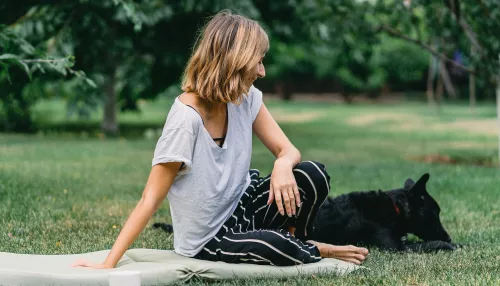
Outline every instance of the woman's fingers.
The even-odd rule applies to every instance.
[[[360,261],[364,261],[366,258],[366,256],[359,254],[355,254],[354,257],[355,258]]]
[[[307,242],[313,244],[317,247],[320,252],[321,256],[324,257],[334,258],[349,262],[354,263],[358,265],[365,261],[368,254],[368,250],[366,248],[353,246],[354,245],[348,245],[338,246],[324,243],[320,243],[312,240],[308,240]]]
[[[361,263],[362,262],[353,258],[339,258],[339,259],[349,262],[353,263],[357,265],[360,265]]]
[[[366,260],[366,256],[368,255],[368,251],[366,248],[362,248],[350,245],[349,246],[345,246],[344,249],[336,253],[336,256],[344,260],[350,260],[354,259],[360,262],[360,263]]]
[[[291,186],[283,186],[281,187],[277,186],[271,187],[270,192],[272,191],[274,194],[274,198],[277,205],[278,210],[281,215],[285,215],[285,211],[288,216],[296,215],[297,211],[297,206],[296,202],[298,201],[300,204],[300,196],[297,201],[296,192],[298,195],[298,191],[295,192],[293,185]]]
[[[361,254],[350,252],[351,253],[347,253],[343,255],[340,256],[347,258],[352,258],[360,261],[364,261],[366,258],[367,257]]]
[[[270,205],[273,201],[275,199],[274,192],[271,184],[270,186],[269,193],[268,202],[267,200],[267,205]]]
[[[281,190],[283,201],[283,203],[285,207],[287,215],[290,217],[296,214],[296,210],[295,197],[292,186],[291,185],[287,185],[282,187],[281,186]]]
[[[76,261],[70,266],[75,267],[87,267],[97,269],[104,269],[113,268],[112,266],[108,266],[104,264],[99,263],[95,263],[88,261],[84,259],[80,259]]]
[[[84,267],[92,267],[92,263],[83,259],[80,259],[76,261],[70,266],[75,267],[81,266]]]
[[[284,209],[283,207],[283,203],[281,191],[278,189],[274,189],[275,202],[277,206],[278,210],[281,215],[285,215]]]
[[[293,185],[293,190],[296,201],[296,205],[299,209],[301,205],[300,195],[297,184],[295,182]]]
[[[337,246],[337,250],[336,253],[340,255],[361,255],[364,257],[368,254],[368,250],[366,248],[354,246],[352,245],[348,245],[344,246]]]
[[[288,195],[290,199],[291,212],[294,217],[296,214],[296,202],[295,195],[293,190],[293,186],[291,186],[286,190],[288,191]]]
[[[286,188],[282,188],[281,191],[283,199],[283,203],[285,207],[286,211],[286,213],[290,218],[292,214],[292,212],[291,201],[289,196],[288,189]]]
[[[349,245],[351,251],[354,252],[358,253],[365,256],[368,255],[369,252],[368,249],[367,249],[363,247],[359,247],[351,245]]]
[[[353,262],[357,264],[361,264],[366,258],[366,256],[359,254],[354,253],[350,252],[352,253],[339,254],[338,253],[337,258],[343,260]]]

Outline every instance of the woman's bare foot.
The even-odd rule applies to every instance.
[[[368,254],[368,250],[366,248],[362,248],[351,245],[339,246],[323,243],[318,242],[311,240],[306,241],[316,246],[320,252],[321,257],[326,258],[334,258],[342,260],[353,263],[359,265],[365,260]]]

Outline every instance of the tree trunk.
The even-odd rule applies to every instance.
[[[436,103],[434,95],[434,77],[435,71],[434,66],[435,58],[432,54],[430,57],[429,64],[428,72],[427,85],[427,90],[426,95],[427,93],[427,99],[429,106],[434,107],[436,106]]]
[[[103,113],[104,111],[103,121],[101,125],[101,129],[103,133],[110,136],[114,136],[118,134],[119,128],[118,130],[117,115],[117,97],[115,87],[115,71],[113,71],[110,76],[109,81],[104,85],[105,93],[105,101],[104,108]]]
[[[25,73],[19,69],[12,69],[10,72],[11,83],[5,82],[6,86],[0,86],[0,105],[3,103],[3,117],[1,113],[2,106],[0,106],[0,132],[4,131],[9,132],[30,133],[36,131],[36,126],[31,115],[31,109],[36,101],[37,95],[24,96],[23,92],[35,93],[35,91],[31,89],[30,83]]]
[[[353,98],[352,94],[351,94],[348,92],[342,91],[341,94],[343,98],[345,103],[350,104],[354,103],[353,102]]]
[[[470,110],[473,114],[475,112],[476,100],[476,91],[475,76],[473,73],[469,73],[469,96],[470,106]],[[475,49],[473,45],[471,48],[471,56],[474,57],[475,53]]]
[[[448,72],[444,63],[442,60],[440,60],[439,65],[439,69],[442,80],[442,81],[444,84],[445,89],[449,96],[453,98],[457,98],[457,96],[451,80],[449,76]]]
[[[5,121],[2,127],[0,127],[0,131],[12,132],[29,133],[35,131],[35,127],[31,115],[31,105],[23,99],[22,95],[11,95],[12,98],[7,98],[4,102]],[[22,89],[18,91],[22,94]]]
[[[498,157],[499,161],[498,163],[500,167],[500,73],[497,77],[497,82],[496,97],[497,113],[498,131],[497,129],[499,139],[498,144]],[[500,54],[499,56],[499,62],[500,60]]]
[[[290,101],[292,98],[292,94],[290,91],[289,87],[286,82],[282,81],[277,81],[275,84],[275,91],[277,95],[281,98],[286,101]]]
[[[476,101],[475,84],[475,75],[471,73],[469,75],[469,92],[470,108],[471,112],[475,112]]]
[[[443,100],[443,81],[441,75],[442,74],[438,74],[438,77],[436,87],[436,101],[439,106]]]

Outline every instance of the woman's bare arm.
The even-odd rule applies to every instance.
[[[180,162],[173,162],[171,163],[158,164],[153,166],[141,198],[137,205],[130,215],[117,238],[108,256],[105,260],[103,264],[96,265],[83,260],[77,262],[72,266],[84,266],[98,268],[114,268],[125,252],[136,239],[143,230],[153,215],[158,209],[165,198],[176,176],[181,164]]]
[[[275,162],[271,177],[268,204],[272,203],[273,199],[276,203],[279,211],[282,215],[285,215],[285,210],[290,217],[296,214],[297,206],[300,206],[300,195],[293,175],[292,168],[299,163],[301,159],[301,155],[297,148],[295,148],[271,115],[263,102],[257,116],[253,124],[253,131],[263,143],[277,158]]]

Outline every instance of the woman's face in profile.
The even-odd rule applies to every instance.
[[[264,56],[266,55],[263,55],[259,60],[258,64],[253,68],[250,75],[249,76],[247,83],[248,88],[250,88],[250,87],[257,78],[261,78],[265,77],[265,68],[263,62]]]

